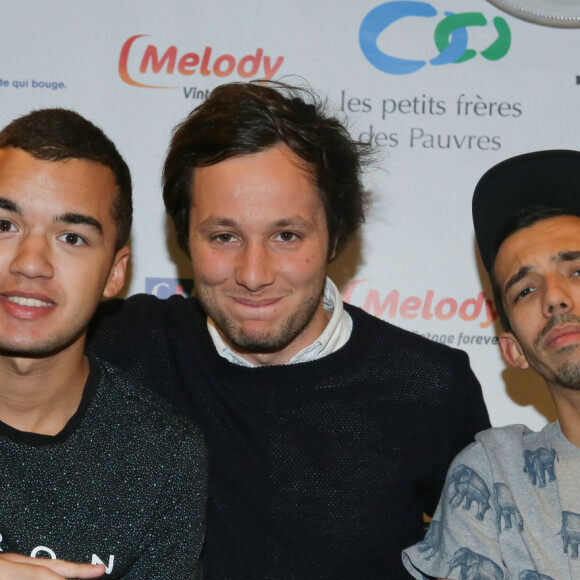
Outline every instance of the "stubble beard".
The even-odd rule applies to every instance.
[[[580,361],[576,360],[572,360],[561,365],[556,369],[555,378],[557,383],[562,387],[568,390],[575,391],[580,391]],[[574,345],[565,350],[572,350],[578,347]]]
[[[297,309],[287,315],[276,330],[271,332],[252,332],[245,329],[233,318],[215,304],[210,292],[198,289],[197,295],[204,310],[209,316],[232,350],[242,353],[246,352],[257,353],[270,353],[279,351],[285,348],[304,332],[311,323],[323,299],[325,283],[325,278],[319,287],[314,289],[306,295],[304,299]]]
[[[71,329],[65,334],[54,334],[37,341],[25,342],[21,344],[13,341],[0,339],[0,356],[19,358],[44,358],[55,355],[64,350],[81,338],[87,325],[79,325]]]
[[[576,344],[571,344],[558,349],[557,354],[564,354],[569,353],[570,359],[556,368],[554,375],[554,381],[563,388],[573,391],[580,391],[580,362],[578,353],[576,352],[580,345]],[[580,317],[569,313],[565,313],[551,318],[536,338],[535,343],[537,346],[541,345],[541,341],[550,330],[556,326],[568,323],[575,324],[580,323]]]

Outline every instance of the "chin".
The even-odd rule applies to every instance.
[[[568,390],[576,391],[580,391],[580,361],[574,361],[563,365],[558,368],[556,374],[556,382],[562,387]]]

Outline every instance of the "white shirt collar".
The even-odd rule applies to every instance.
[[[332,315],[324,330],[317,340],[293,356],[286,364],[292,364],[313,361],[328,355],[340,349],[350,338],[353,324],[350,315],[344,310],[342,298],[337,288],[330,278],[326,278],[323,300],[323,306],[325,310],[332,311]],[[242,366],[251,367],[255,366],[229,348],[217,330],[213,322],[208,317],[207,322],[208,330],[219,355],[231,362]]]

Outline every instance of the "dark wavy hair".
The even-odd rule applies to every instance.
[[[188,239],[192,189],[195,168],[213,165],[231,158],[260,152],[279,144],[285,144],[312,169],[312,174],[324,205],[329,236],[329,258],[333,251],[340,252],[344,247],[348,238],[364,221],[367,199],[362,183],[362,168],[371,155],[370,145],[353,140],[344,124],[336,117],[328,113],[326,105],[309,90],[271,81],[227,84],[216,87],[204,103],[192,111],[186,119],[175,128],[163,170],[163,197],[166,209],[174,223],[178,242],[182,250],[189,256]]]
[[[12,121],[0,133],[0,149],[11,148],[18,148],[30,154],[36,159],[50,161],[64,161],[70,159],[88,160],[108,167],[114,175],[118,189],[118,193],[111,207],[111,215],[116,225],[115,251],[127,244],[130,235],[132,220],[132,186],[129,168],[113,143],[102,130],[76,112],[60,108],[48,108],[33,111]]]

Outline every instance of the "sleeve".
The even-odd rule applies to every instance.
[[[486,578],[504,578],[506,572],[501,555],[494,503],[492,499],[493,486],[492,471],[484,446],[477,441],[459,454],[450,467],[440,501],[429,529],[423,541],[403,551],[402,557],[406,568],[414,578],[421,580],[427,578],[467,578],[471,570],[476,569],[485,574]]]
[[[189,344],[194,323],[190,320],[187,299],[177,296],[166,299],[160,299],[154,296],[145,294],[138,294],[126,299],[115,299],[102,302],[91,322],[87,339],[86,349],[89,353],[123,371],[134,383],[146,385],[170,401],[178,408],[182,408],[185,403],[183,372],[177,360],[182,354],[181,350],[182,344]]]
[[[491,427],[488,412],[485,404],[481,387],[470,366],[467,354],[463,351],[455,350],[451,373],[447,380],[450,382],[447,399],[440,410],[434,418],[439,432],[439,439],[433,471],[432,483],[425,495],[425,512],[431,517],[439,500],[449,465],[459,452],[464,449],[475,440],[475,435]]]
[[[172,471],[163,490],[156,495],[159,499],[142,543],[143,547],[129,573],[123,576],[124,580],[200,580],[202,576],[200,556],[205,534],[207,489],[207,463],[205,447],[201,435],[197,435],[185,441],[177,452],[172,452]]]
[[[114,299],[101,302],[91,322],[87,339],[87,349],[99,358],[121,369],[126,371],[136,364],[147,366],[151,360],[151,349],[160,347],[163,343],[162,337],[165,332],[164,301],[149,295],[139,294],[126,299]]]

